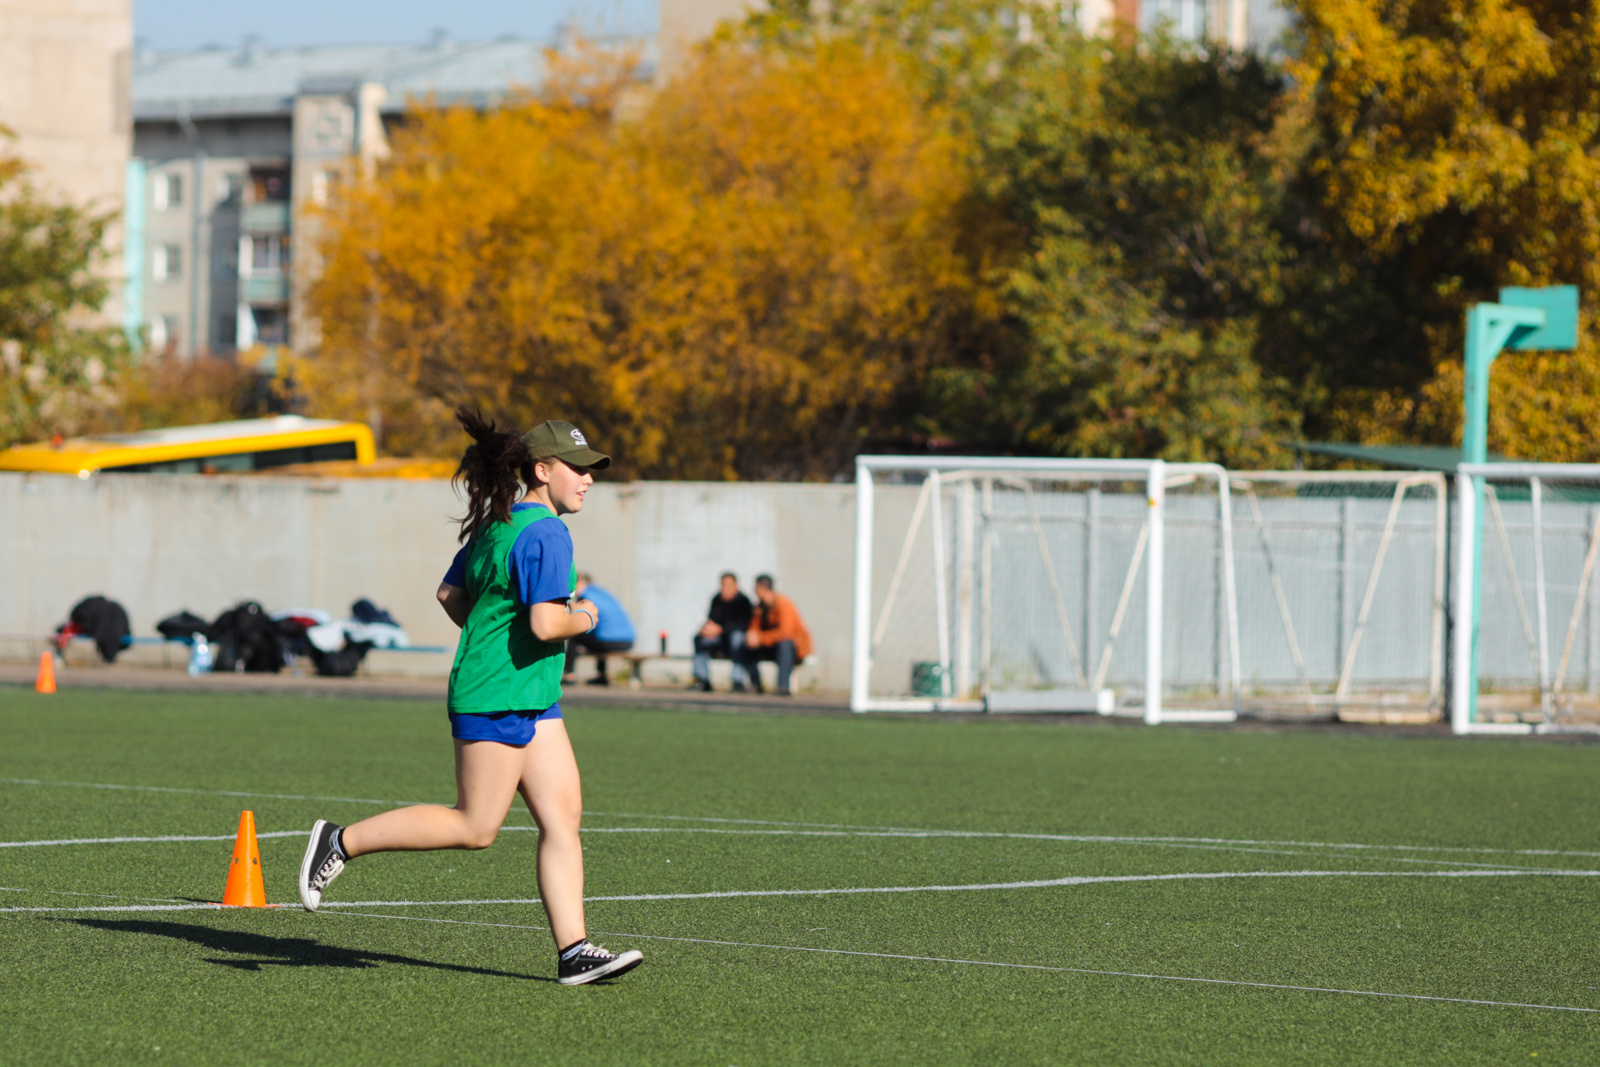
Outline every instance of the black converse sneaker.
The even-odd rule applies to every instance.
[[[344,827],[319,819],[313,826],[300,870],[298,886],[301,903],[306,911],[315,912],[320,904],[322,893],[344,869],[348,858],[340,846],[339,835]]]
[[[559,958],[558,977],[559,984],[570,985],[583,984],[605,978],[616,977],[632,969],[642,962],[643,956],[639,950],[629,950],[619,954],[610,952],[602,946],[595,945],[585,939],[561,951]]]

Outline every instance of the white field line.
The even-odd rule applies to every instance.
[[[938,838],[968,838],[991,839],[999,837],[1048,838],[1048,835],[999,835],[994,833],[953,831],[936,833],[893,831],[753,830],[692,827],[588,827],[581,832],[585,835],[607,833],[695,833],[731,835],[772,836],[868,837],[921,839]],[[1524,865],[1488,864],[1462,860],[1434,860],[1399,857],[1352,855],[1334,852],[1311,853],[1289,849],[1274,849],[1226,845],[1191,844],[1179,841],[1149,840],[1131,840],[1122,842],[1146,846],[1290,856],[1318,855],[1323,858],[1346,858],[1366,861],[1389,862],[1522,871],[1532,869]],[[536,831],[538,827],[518,826],[504,826],[502,831]]]
[[[224,841],[236,840],[236,834],[221,835],[182,835],[128,836],[0,842],[0,848],[14,848],[56,846],[134,843],[169,842]],[[258,839],[265,839],[307,836],[308,830],[294,830],[257,833]]]
[[[613,933],[608,936],[734,947],[984,967],[1230,986],[1292,992],[1306,992],[1538,1010],[1600,1013],[1600,1009],[1467,998],[1205,978],[1046,965],[895,954],[864,951],[653,935]],[[3,908],[0,912],[30,911],[113,912],[170,912],[220,909],[220,905],[208,903],[174,903],[66,908]],[[543,932],[548,927],[347,911],[343,917],[464,925]],[[1404,872],[1392,872],[1394,876],[1447,876],[1494,875],[1502,872]],[[1287,876],[1288,872],[1250,872],[1239,876]],[[1352,872],[1297,872],[1304,876],[1348,874]],[[476,902],[463,901],[454,903],[541,903],[536,901]],[[1112,878],[1081,881],[1125,881],[1129,878]],[[590,900],[638,899],[597,897]],[[1223,874],[1199,877],[1228,877]],[[1362,872],[1375,875],[1383,872]]]
[[[585,897],[586,902],[637,902],[764,897],[781,897],[1017,890],[1102,884],[1251,878],[1376,877],[1439,877],[1600,876],[1600,871],[1577,871],[1538,869],[1517,870],[1377,871],[1279,871],[1203,872],[1102,876],[1068,876],[1064,878],[992,883],[943,885],[711,891],[692,893],[606,895]],[[323,908],[352,908],[389,906],[509,905],[542,904],[538,898],[507,898],[490,900],[333,902],[323,903]]]
[[[950,830],[872,825],[819,823],[742,818],[584,811],[585,818],[625,818],[856,831],[875,831],[910,836],[992,838],[1116,844],[1185,844],[1197,846],[1250,846],[1385,851],[1402,851],[1600,858],[1600,851],[1401,845],[1216,838],[1163,835],[1088,835]],[[285,794],[12,778],[0,778],[0,784],[68,787],[289,800],[309,800],[379,805],[407,805],[436,802],[292,794]],[[505,827],[509,829],[528,830],[532,827]]]
[[[134,785],[14,778],[0,778],[0,784],[83,788],[120,791],[150,792],[195,795],[308,801],[321,801],[381,805],[409,805],[428,802],[407,800],[397,800],[310,795],[284,794],[139,785]]]
[[[95,893],[53,890],[42,890],[26,888],[0,886],[0,892],[24,893],[38,895],[50,895],[133,901],[142,901],[163,904],[182,903],[176,898],[145,897],[122,894]],[[196,904],[206,903],[195,901]]]
[[[820,828],[838,830],[891,832],[899,835],[935,837],[983,837],[1092,843],[1119,843],[1190,844],[1197,846],[1280,846],[1304,848],[1497,854],[1563,856],[1600,858],[1600,851],[1574,851],[1560,850],[1368,844],[1169,836],[1083,835],[986,831],[970,831],[794,822],[775,820],[627,813],[610,813],[585,810],[584,817],[641,818],[663,820]]]
[[[0,913],[53,912],[88,913],[147,912],[167,912],[209,910],[220,910],[223,906],[219,904],[194,902],[162,905],[110,905],[75,907],[12,907],[0,908]]]
[[[1319,993],[1457,1004],[1585,1013],[1600,1013],[1600,1009],[1592,1008],[1337,988],[1205,978],[1009,962],[921,956],[803,946],[793,946],[617,932],[603,933],[596,931],[595,936],[657,940],[717,946],[772,950],[1009,969],[1242,987],[1279,991]],[[548,927],[372,913],[347,913],[344,917],[425,922],[544,932]]]
[[[1200,872],[1103,876],[1069,876],[1064,878],[992,883],[942,885],[709,891],[694,893],[638,894],[588,896],[586,902],[640,902],[768,897],[817,897],[821,896],[992,891],[1129,883],[1264,878],[1366,877],[1438,877],[1443,878],[1535,876],[1584,877],[1600,876],[1600,871],[1555,870],[1551,869],[1489,870],[1484,869],[1435,871],[1330,871],[1314,870],[1286,871]],[[481,898],[448,900],[403,900],[323,902],[322,909],[353,909],[396,906],[407,907],[542,905],[540,898]],[[38,906],[0,908],[0,913],[192,910],[217,906],[209,904],[162,905]]]
[[[1307,992],[1541,1010],[1600,1014],[1600,1009],[1592,1008],[1348,989],[1155,974],[953,958],[929,957],[850,950],[723,941],[717,940],[616,933],[605,936],[674,941],[722,946],[843,955],[899,960],[979,966],[1177,982],[1247,987],[1280,991]]]
[[[935,838],[996,838],[992,833],[954,831],[935,833],[898,831],[812,830],[786,829],[736,829],[701,827],[592,827],[582,832],[586,834],[626,833],[743,835],[757,836],[910,838],[921,840]],[[0,848],[8,848],[104,844],[234,840],[234,835],[164,835],[144,837],[133,836],[0,842]],[[1462,860],[1434,860],[1399,857],[1365,856],[1324,852],[1315,854],[1327,858],[1342,858],[1440,866],[1516,870],[1530,869],[1523,865],[1486,864]],[[1314,853],[1286,849],[1271,849],[1240,846],[1190,844],[1177,841],[1140,841],[1131,842],[1143,846],[1294,856],[1306,856]],[[305,830],[262,832],[257,838],[266,839],[304,836]],[[536,832],[538,827],[511,825],[502,827],[502,832]],[[1046,835],[1026,835],[1037,839]]]

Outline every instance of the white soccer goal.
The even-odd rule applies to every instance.
[[[1452,727],[1457,734],[1593,731],[1600,711],[1600,592],[1595,571],[1600,542],[1600,464],[1462,464],[1458,471],[1455,579],[1456,624],[1452,642]]]
[[[1233,518],[1226,472],[1216,465],[1119,460],[864,456],[857,459],[857,525],[852,700],[855,711],[1115,711],[1118,705],[1141,708],[1146,722],[1231,719],[1237,712],[1240,679],[1237,604],[1231,551]],[[1176,616],[1166,609],[1171,601],[1187,606]]]
[[[1437,472],[1268,472],[1229,472],[1236,515],[1234,544],[1241,622],[1242,681],[1251,710],[1288,714],[1327,715],[1354,707],[1379,707],[1387,714],[1432,719],[1443,713],[1448,525],[1446,480]]]

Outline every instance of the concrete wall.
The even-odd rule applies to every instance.
[[[461,511],[448,482],[376,479],[315,481],[295,478],[106,475],[90,479],[0,473],[0,633],[41,633],[54,629],[80,597],[100,592],[126,606],[136,634],[153,635],[155,621],[184,607],[208,618],[244,599],[256,599],[270,610],[317,606],[343,616],[353,600],[365,596],[393,612],[417,644],[454,646],[456,633],[433,598],[457,544],[449,517]],[[735,570],[747,591],[756,573],[769,572],[798,605],[816,639],[817,662],[806,680],[828,690],[848,688],[854,507],[852,486],[700,483],[598,484],[583,513],[569,518],[579,566],[621,599],[634,619],[642,647],[656,648],[660,631],[667,630],[669,652],[687,653],[723,570]],[[448,656],[383,656],[384,669],[447,671]]]

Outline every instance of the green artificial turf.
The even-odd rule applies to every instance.
[[[1441,872],[1600,869],[1600,747],[1584,744],[990,721],[731,714],[577,706],[567,718],[584,774],[590,896],[913,887],[913,891],[590,902],[590,932],[611,946],[643,948],[646,964],[618,982],[572,990],[553,983],[553,953],[537,903],[258,910],[125,910],[220,898],[230,840],[0,846],[0,907],[60,909],[0,912],[0,1059],[7,1063],[1008,1063],[1588,1063],[1600,1056],[1600,1015],[1508,1004],[1600,1009],[1600,875],[1436,876]],[[419,702],[0,689],[0,843],[169,835],[229,836],[248,806],[261,832],[302,831],[318,816],[348,823],[395,801],[453,800],[451,751],[442,710]],[[535,834],[518,829],[486,851],[367,856],[347,869],[328,902],[533,899]],[[261,839],[268,898],[290,903],[303,837]],[[917,889],[1087,877],[1209,873],[1378,872],[1126,881],[1021,888]],[[1043,839],[1027,835],[1188,838],[1158,842]],[[1357,995],[1363,992],[1503,1002],[1495,1005]],[[871,827],[962,832],[914,836]],[[1322,992],[1220,983],[1321,987]]]

